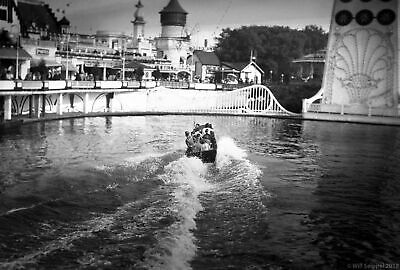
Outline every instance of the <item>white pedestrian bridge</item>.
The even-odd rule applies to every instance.
[[[32,118],[40,118],[50,113],[61,115],[72,112],[85,114],[106,112],[111,113],[134,113],[138,112],[145,113],[177,113],[243,115],[266,116],[297,116],[282,107],[267,87],[262,85],[253,85],[234,90],[226,91],[214,84],[188,84],[188,88],[167,88],[154,82],[118,81],[0,81],[0,109],[3,113],[2,119],[9,120],[18,116],[28,116]]]

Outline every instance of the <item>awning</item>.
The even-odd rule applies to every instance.
[[[15,48],[6,48],[2,47],[1,49],[0,47],[0,59],[17,59],[17,49]],[[30,54],[23,49],[22,48],[18,48],[18,59],[21,60],[27,60],[32,58]]]
[[[40,59],[32,59],[31,62],[31,67],[34,67],[39,66],[40,62],[43,61],[44,61],[46,67],[58,67],[62,66],[62,64],[55,61],[56,60]]]

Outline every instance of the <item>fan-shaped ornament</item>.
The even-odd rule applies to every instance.
[[[347,91],[350,103],[355,104],[368,104],[372,93],[374,97],[390,90],[389,74],[392,72],[394,54],[390,42],[384,34],[374,30],[361,28],[359,29],[354,29],[345,34],[342,39],[338,41],[337,47],[337,52],[335,62],[335,72],[344,89]]]

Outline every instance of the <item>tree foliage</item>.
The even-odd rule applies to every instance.
[[[141,81],[144,75],[144,68],[141,66],[139,66],[134,72],[136,80]]]
[[[274,75],[278,76],[281,74],[291,74],[292,60],[307,54],[315,52],[326,47],[327,43],[327,35],[322,28],[314,25],[310,25],[301,30],[292,29],[288,27],[276,26],[246,26],[236,29],[227,28],[222,30],[221,34],[217,39],[216,52],[222,61],[231,62],[244,62],[249,61],[251,50],[255,54],[257,63],[264,71],[267,75],[271,69]]]

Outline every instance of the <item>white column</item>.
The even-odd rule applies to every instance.
[[[58,96],[57,111],[57,115],[62,115],[63,113],[62,107],[63,103],[63,95],[61,92]]]
[[[10,96],[5,96],[4,99],[4,120],[11,120],[12,114],[12,97]]]
[[[83,99],[83,113],[86,114],[89,112],[89,94],[87,91],[85,94],[84,92]]]
[[[112,104],[113,102],[113,98],[111,97],[111,93],[107,94],[106,95],[106,106],[108,102],[109,107],[105,109],[107,109],[107,112],[113,112],[113,104]]]
[[[41,99],[41,95],[34,95],[34,117],[36,118],[40,118],[40,109]]]
[[[107,80],[106,71],[106,66],[104,66],[103,69],[103,81]]]

